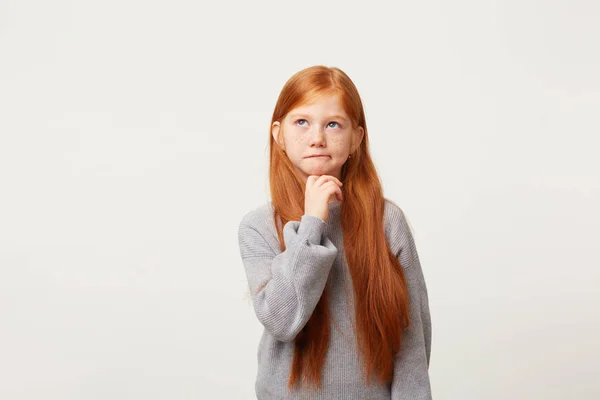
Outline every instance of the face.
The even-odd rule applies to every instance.
[[[341,170],[349,155],[353,153],[359,146],[365,130],[361,127],[354,129],[337,96],[333,95],[329,95],[320,97],[311,104],[306,104],[291,110],[282,121],[273,122],[272,133],[275,140],[285,151],[289,159],[306,181],[309,175],[332,175],[341,180]]]

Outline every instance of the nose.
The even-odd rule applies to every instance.
[[[318,127],[314,129],[314,130],[311,134],[309,141],[311,146],[316,145],[321,145],[325,144],[325,135],[324,130]]]

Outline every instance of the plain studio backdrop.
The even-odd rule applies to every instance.
[[[433,327],[430,374],[434,399],[600,399],[599,232],[600,4],[594,1],[412,1],[380,3],[276,2],[205,3],[193,1],[4,1],[0,2],[0,396],[3,400],[72,399],[254,399],[257,348],[262,329],[250,304],[237,239],[238,223],[245,212],[268,201],[268,126],[279,91],[294,72],[317,63],[341,68],[353,79],[364,101],[371,151],[384,186],[384,195],[402,206],[412,226],[428,288]]]

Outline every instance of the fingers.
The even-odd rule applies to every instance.
[[[335,182],[338,186],[343,186],[343,184],[337,177],[330,175],[322,175],[320,176],[312,175],[308,177],[307,182],[308,183],[310,182],[311,184],[319,186],[329,181],[331,181]]]
[[[319,177],[320,176],[313,175],[309,175],[311,176],[308,176],[306,184],[308,185],[306,186],[312,186],[316,182]]]
[[[343,194],[341,189],[335,181],[329,181],[324,184],[323,184],[322,188],[323,188],[327,189],[328,197],[332,195],[335,195],[338,200],[342,200],[343,198]]]
[[[334,176],[330,175],[310,175],[307,179],[307,189],[314,188],[318,187],[323,190],[324,188],[329,198],[333,194],[339,201],[343,200],[343,193],[340,187],[344,185],[339,179]]]
[[[342,199],[343,201],[343,194],[339,186],[336,186],[336,190],[335,195],[336,193],[336,198],[341,201]]]

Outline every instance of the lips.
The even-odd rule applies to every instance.
[[[306,158],[322,157],[330,157],[327,155],[311,155],[307,157]]]

